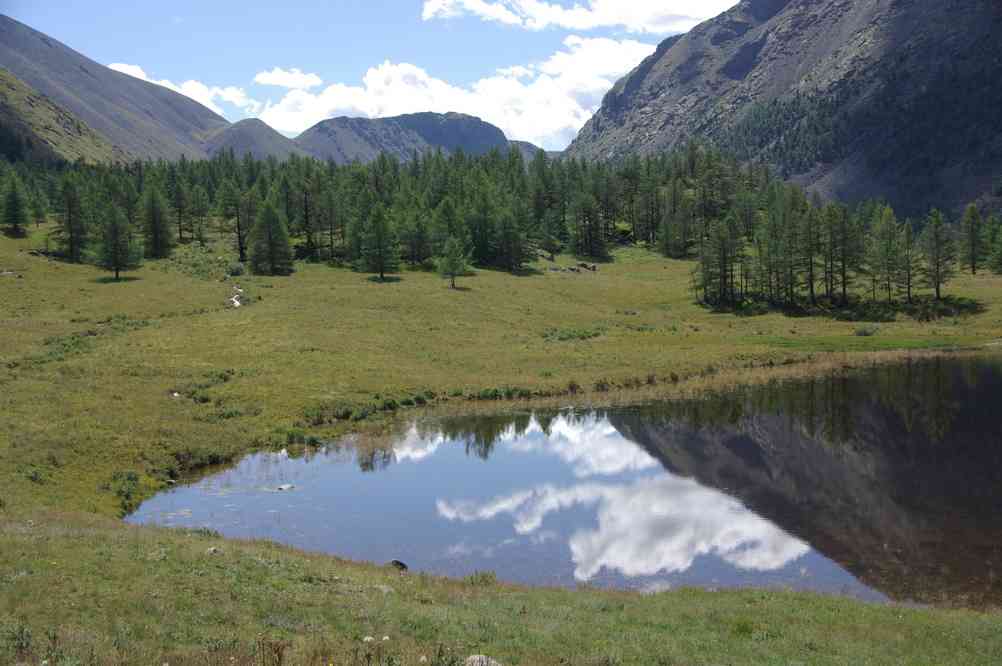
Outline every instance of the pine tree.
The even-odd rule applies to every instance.
[[[935,209],[929,215],[920,241],[924,259],[923,274],[926,286],[934,290],[936,300],[941,300],[941,289],[955,274],[956,253],[953,239],[950,230],[946,224],[940,211]]]
[[[273,198],[269,198],[259,208],[254,226],[250,233],[250,268],[253,273],[261,275],[290,275],[293,271],[293,257],[287,227]]]
[[[4,225],[9,235],[15,237],[20,237],[25,234],[28,224],[28,202],[20,180],[16,173],[12,173],[8,181],[4,201],[3,215]]]
[[[456,289],[456,278],[465,274],[468,270],[468,256],[461,240],[457,238],[453,237],[447,240],[445,244],[443,256],[438,259],[437,263],[437,267],[439,274],[446,278],[450,279],[452,289]]]
[[[385,210],[381,204],[377,204],[374,208],[362,238],[361,258],[360,265],[362,270],[378,274],[380,281],[385,281],[385,273],[396,272],[399,268],[399,250],[396,232]]]
[[[147,258],[165,258],[169,256],[173,248],[173,238],[168,217],[167,207],[162,194],[156,185],[151,183],[147,185],[143,195],[141,210],[144,232],[144,249]]]
[[[965,267],[970,268],[972,275],[976,275],[978,268],[986,255],[986,243],[984,230],[980,213],[976,205],[972,203],[966,209],[961,224],[962,254],[961,258]]]
[[[104,218],[100,226],[98,242],[94,255],[95,263],[106,270],[113,271],[115,281],[119,280],[121,271],[133,270],[141,265],[143,252],[142,247],[135,235],[133,230],[123,212],[114,206],[109,206],[105,212]]]

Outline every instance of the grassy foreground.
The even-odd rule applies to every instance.
[[[450,581],[410,576],[266,544],[225,542],[211,535],[122,526],[116,516],[176,476],[199,466],[229,460],[248,449],[358,428],[377,429],[397,412],[428,402],[465,406],[469,397],[525,396],[604,401],[617,388],[640,385],[665,395],[713,376],[748,379],[788,362],[850,362],[874,352],[984,346],[1002,336],[1002,277],[960,276],[948,291],[977,299],[986,307],[981,314],[924,324],[908,319],[881,325],[875,335],[857,336],[858,324],[772,314],[747,318],[711,313],[693,304],[688,291],[690,265],[640,250],[624,250],[595,273],[555,272],[543,261],[535,274],[519,277],[484,270],[461,280],[462,292],[430,273],[409,272],[384,285],[347,270],[301,264],[293,277],[220,279],[229,255],[182,249],[176,261],[151,263],[117,284],[93,267],[66,265],[25,252],[41,245],[44,227],[28,239],[0,241],[0,661],[71,663],[249,663],[284,649],[289,663],[350,663],[353,651],[415,663],[423,654],[433,663],[440,643],[455,657],[484,652],[507,663],[998,663],[1002,656],[1002,617],[997,615],[870,606],[843,600],[774,592],[672,592],[649,597],[592,591],[525,590],[479,581]],[[238,309],[227,305],[236,283],[251,303]]]

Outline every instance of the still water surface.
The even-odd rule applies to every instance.
[[[938,360],[827,376],[716,395],[705,399],[595,412],[565,411],[412,423],[369,455],[360,455],[348,440],[297,456],[285,452],[252,454],[230,469],[162,493],[144,503],[128,521],[179,527],[210,527],[229,537],[270,539],[302,548],[381,563],[399,558],[414,570],[459,577],[488,569],[504,580],[535,585],[591,585],[652,591],[681,587],[778,587],[847,595],[867,599],[984,607],[1002,604],[1002,406],[1002,367],[992,361]]]

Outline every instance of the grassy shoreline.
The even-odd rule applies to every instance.
[[[509,664],[590,663],[996,663],[1002,656],[1002,616],[982,613],[865,605],[855,601],[773,591],[677,591],[646,597],[627,593],[526,589],[501,584],[399,576],[385,569],[263,543],[226,541],[214,535],[125,526],[115,516],[166,485],[168,480],[260,448],[357,431],[377,436],[409,416],[561,406],[604,406],[692,395],[701,391],[961,350],[987,350],[1002,337],[1002,277],[962,275],[951,290],[984,303],[985,311],[959,319],[881,324],[878,335],[856,336],[857,324],[775,314],[750,317],[708,312],[692,303],[687,290],[690,265],[631,248],[594,274],[551,272],[543,261],[536,275],[518,277],[484,270],[465,280],[471,291],[454,292],[434,274],[406,272],[399,283],[379,284],[343,269],[303,264],[292,278],[238,278],[252,304],[238,309],[226,307],[235,285],[219,280],[214,267],[228,263],[223,251],[148,264],[129,282],[107,283],[94,267],[62,264],[25,252],[40,245],[44,227],[27,240],[0,239],[1,291],[5,337],[0,356],[0,657],[52,663],[265,663],[253,655],[289,642],[287,663],[354,663],[365,663],[363,636],[392,637],[382,652],[410,664],[444,646],[455,656],[485,652]]]

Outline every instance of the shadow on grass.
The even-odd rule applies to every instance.
[[[704,304],[715,313],[724,313],[744,317],[760,316],[772,313],[781,313],[791,318],[824,317],[844,322],[886,323],[895,321],[900,314],[918,321],[926,322],[949,317],[965,317],[983,313],[987,310],[984,304],[972,298],[948,295],[937,301],[931,294],[913,298],[912,302],[902,301],[877,301],[851,298],[848,304],[820,300],[815,306],[802,301],[794,304],[778,304],[763,300],[748,300],[735,304]]]
[[[376,275],[366,278],[367,281],[379,284],[389,284],[402,282],[403,278],[398,276],[386,276],[382,278]]]
[[[113,276],[104,276],[93,279],[92,282],[99,284],[113,284],[140,281],[142,278],[134,276],[122,276],[117,279]]]
[[[451,291],[464,292],[462,293],[472,292],[473,290],[472,288],[467,286],[457,285],[456,287],[448,289]]]

